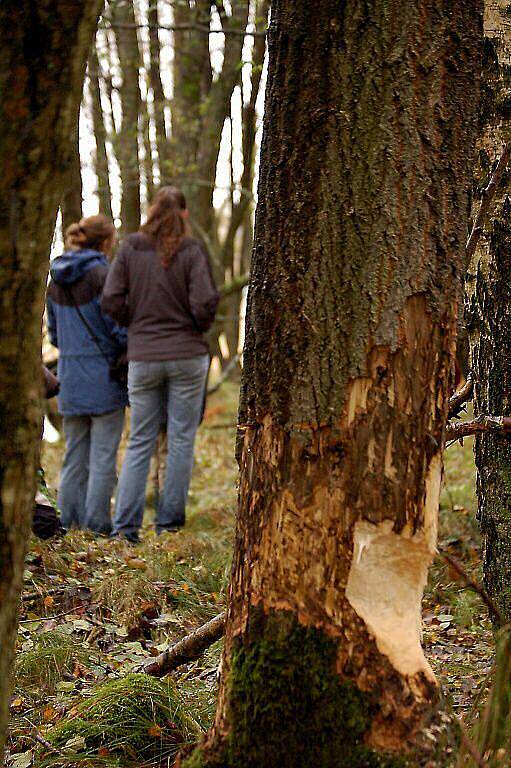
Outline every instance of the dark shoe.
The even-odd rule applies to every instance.
[[[166,533],[176,533],[180,531],[184,528],[184,523],[182,524],[169,526],[164,528],[157,528],[156,531],[157,535],[160,536]]]
[[[110,533],[110,539],[113,540],[124,541],[130,544],[135,545],[140,542],[138,534],[135,533],[131,534],[125,534],[117,532]]]

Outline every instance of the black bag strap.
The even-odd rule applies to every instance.
[[[75,298],[70,287],[64,284],[62,287],[76,310],[79,317],[83,325],[87,331],[91,339],[106,362],[110,366],[112,362],[102,348],[99,340],[94,331],[83,314]]]

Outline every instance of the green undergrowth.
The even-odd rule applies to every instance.
[[[59,630],[44,633],[36,637],[32,649],[23,651],[17,656],[15,673],[17,686],[21,688],[45,690],[47,692],[52,692],[58,682],[62,680],[63,676],[72,674],[77,664],[82,664],[90,659],[90,651],[77,644],[75,639]]]
[[[140,764],[173,756],[185,744],[197,739],[202,730],[187,711],[174,683],[161,681],[142,674],[129,674],[121,679],[108,682],[98,687],[91,696],[74,707],[65,718],[48,733],[46,738],[56,749],[74,751],[77,758],[85,753],[89,757],[123,756],[126,760]],[[58,766],[58,757],[52,763]]]

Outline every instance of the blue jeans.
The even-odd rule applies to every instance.
[[[65,416],[63,421],[66,440],[66,450],[62,469],[58,500],[62,523],[67,528],[74,526],[100,533],[109,534],[111,530],[111,499],[116,481],[116,458],[124,423],[124,408],[107,414],[96,416]]]
[[[136,541],[142,523],[145,503],[145,492],[150,463],[161,424],[167,411],[168,453],[164,488],[159,501],[156,517],[156,532],[184,525],[186,504],[193,464],[193,454],[196,431],[200,421],[209,363],[209,355],[202,355],[191,358],[162,361],[131,361],[129,365],[128,386],[131,409],[131,424],[129,440],[119,481],[114,518],[114,533]]]

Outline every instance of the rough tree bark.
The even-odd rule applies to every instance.
[[[120,93],[122,116],[121,128],[116,138],[116,146],[121,178],[121,232],[126,233],[138,230],[141,215],[140,192],[140,176],[138,142],[138,124],[141,101],[139,78],[140,55],[134,10],[132,0],[115,0],[110,2],[110,8],[115,27],[115,36],[122,78]]]
[[[509,257],[511,246],[510,203],[511,177],[509,170],[503,176],[493,215],[487,222],[468,270],[466,281],[466,313],[471,349],[471,364],[474,380],[474,415],[493,414],[505,417],[511,416],[511,261]],[[476,436],[474,448],[477,470],[478,515],[483,539],[483,562],[485,586],[507,623],[511,620],[511,436],[487,432]],[[485,186],[506,142],[511,140],[511,104],[509,94],[511,87],[511,39],[509,31],[509,3],[505,0],[492,0],[485,4],[485,41],[483,118],[484,124],[479,146],[476,180],[479,189]],[[475,208],[480,204],[476,193]]]
[[[420,646],[420,600],[435,545],[443,444],[464,250],[479,68],[481,3],[477,0],[413,0],[409,2],[274,0],[269,41],[269,73],[239,422],[240,494],[221,686],[215,724],[207,739],[184,763],[189,768],[203,766],[262,768],[356,768],[397,764],[436,697],[436,682]]]
[[[36,4],[27,0],[4,0],[0,5],[0,94],[0,145],[2,173],[0,179],[0,402],[0,753],[3,747],[7,723],[11,673],[25,550],[35,489],[35,474],[40,436],[41,350],[41,324],[49,251],[57,209],[61,200],[72,149],[69,137],[73,135],[78,105],[81,97],[85,65],[102,0],[41,0]]]

